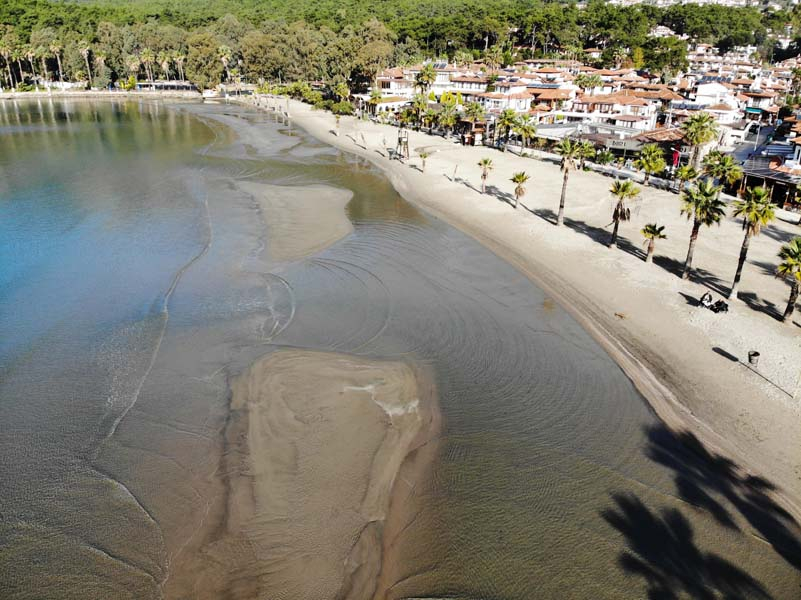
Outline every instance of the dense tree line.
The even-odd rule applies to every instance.
[[[599,65],[628,65],[662,72],[679,70],[685,65],[684,44],[675,38],[650,38],[647,33],[660,23],[692,38],[726,47],[745,44],[761,45],[766,55],[772,53],[769,32],[783,32],[787,24],[800,20],[796,13],[720,6],[678,5],[663,9],[647,5],[622,7],[595,0],[580,8],[576,4],[525,0],[372,0],[185,0],[178,4],[164,0],[58,2],[51,0],[6,0],[0,4],[0,53],[6,84],[30,86],[43,79],[88,80],[97,88],[116,80],[188,78],[205,88],[223,81],[256,80],[347,80],[352,87],[361,88],[383,67],[428,57],[445,57],[462,62],[483,56],[491,64],[500,65],[531,56],[579,55],[582,48],[598,47],[604,50]]]

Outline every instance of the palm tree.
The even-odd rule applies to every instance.
[[[12,47],[12,61],[16,62],[19,71],[20,81],[21,84],[24,79],[24,73],[23,68],[22,61],[25,57],[24,47],[19,44]]]
[[[762,227],[767,225],[776,218],[774,208],[771,202],[769,193],[765,187],[747,188],[743,199],[735,201],[733,215],[735,217],[741,216],[743,220],[743,228],[745,232],[735,275],[728,297],[732,299],[737,299],[737,291],[744,265],[746,260],[751,238],[759,234]]]
[[[140,54],[140,60],[142,65],[145,69],[146,75],[148,81],[153,82],[154,78],[153,74],[152,67],[155,61],[155,56],[152,50],[148,48],[144,48]]]
[[[699,172],[692,166],[688,164],[680,166],[676,171],[676,177],[679,181],[679,192],[683,192],[686,182],[695,180],[699,176]]]
[[[163,51],[158,53],[156,60],[164,75],[166,80],[169,81],[170,79],[170,67],[171,57],[169,53]]]
[[[564,221],[564,216],[566,196],[566,191],[570,172],[576,167],[576,160],[580,157],[581,148],[580,143],[564,137],[557,146],[556,150],[562,157],[560,167],[563,174],[563,180],[561,192],[559,208],[557,218],[557,226],[561,226]]]
[[[63,84],[63,73],[61,59],[62,46],[58,40],[52,40],[49,46],[49,50],[54,57],[56,58],[59,77],[59,81]]]
[[[381,102],[383,95],[380,89],[374,86],[370,91],[370,98],[367,104],[372,107],[373,113],[375,115],[377,111],[377,107]]]
[[[485,111],[484,106],[477,102],[472,102],[467,104],[465,108],[465,118],[473,122],[483,121],[485,116]]]
[[[34,83],[38,91],[38,81],[35,66],[34,60],[36,56],[35,51],[31,46],[25,46],[23,50],[24,56],[27,60],[31,68],[32,75]]]
[[[513,109],[506,109],[501,112],[498,118],[496,125],[502,136],[504,141],[503,150],[505,151],[511,130],[515,127],[518,121],[517,115]]]
[[[106,54],[102,51],[98,51],[94,53],[94,61],[96,72],[100,71],[102,72],[105,67],[105,65],[107,58]]]
[[[494,70],[502,66],[503,58],[503,51],[499,46],[495,45],[488,49],[485,53],[484,57],[484,61],[490,71]]]
[[[713,150],[703,159],[703,172],[708,176],[717,179],[720,184],[727,183],[732,184],[742,178],[743,174],[742,170],[735,162],[732,156],[724,154],[717,150]]]
[[[0,54],[5,62],[8,75],[9,84],[11,88],[16,89],[16,84],[11,66],[12,56],[14,49],[12,44],[6,35],[0,38]]]
[[[186,59],[185,55],[177,51],[173,53],[172,59],[176,66],[178,70],[181,81],[185,80],[183,65]]]
[[[46,82],[49,91],[50,88],[49,83],[50,82],[49,75],[47,70],[47,66],[46,59],[48,55],[48,51],[45,47],[40,45],[35,48],[35,52],[41,63],[43,78],[43,83]]]
[[[126,67],[133,78],[137,80],[139,71],[141,64],[140,60],[137,56],[131,55],[125,58],[125,63]]]
[[[521,115],[517,120],[517,121],[513,128],[513,132],[521,138],[522,148],[523,150],[527,147],[529,142],[536,134],[536,126],[529,115]]]
[[[78,44],[79,51],[84,60],[87,70],[87,74],[88,82],[90,89],[92,86],[92,75],[89,57],[91,50],[89,43],[82,39]]]
[[[340,81],[333,86],[332,91],[334,95],[338,98],[341,103],[347,101],[350,96],[350,90],[346,82]]]
[[[521,198],[525,195],[526,191],[524,185],[530,178],[530,176],[524,172],[519,172],[512,175],[511,181],[516,184],[514,191],[515,203],[514,208],[516,209],[518,206]]]
[[[699,112],[686,120],[681,126],[686,140],[693,148],[691,160],[691,165],[698,170],[699,167],[699,155],[701,146],[716,139],[718,135],[718,125],[714,118],[710,113],[704,112]]]
[[[590,158],[594,158],[596,154],[595,147],[592,142],[588,140],[584,140],[579,142],[580,169],[584,170],[585,166],[586,159]]]
[[[595,89],[603,85],[603,82],[599,75],[584,73],[577,75],[574,81],[575,85],[584,90],[590,89],[590,95],[594,95]]]
[[[424,150],[424,151],[417,152],[421,159],[421,172],[425,172],[426,160],[430,155],[431,153],[427,151]]]
[[[683,192],[681,213],[693,221],[688,251],[682,274],[682,279],[688,279],[692,265],[694,250],[698,235],[702,225],[708,227],[714,224],[719,224],[724,214],[725,205],[719,198],[720,188],[707,180],[703,180]]]
[[[642,148],[639,155],[634,164],[638,170],[644,171],[645,175],[643,184],[647,185],[651,175],[660,173],[665,169],[666,165],[664,158],[664,154],[661,148],[656,144],[648,144]]]
[[[614,155],[611,151],[607,150],[601,150],[596,154],[595,159],[595,163],[602,165],[608,165],[614,161]]]
[[[438,115],[437,111],[432,108],[427,108],[422,116],[422,120],[423,124],[429,128],[428,134],[432,134],[433,131],[433,127],[436,123],[438,119]]]
[[[484,194],[486,190],[486,181],[488,177],[489,173],[494,167],[492,159],[488,158],[483,158],[478,162],[478,166],[482,169],[481,178],[481,193]]]
[[[412,100],[412,108],[414,111],[418,128],[422,121],[423,113],[427,109],[428,105],[428,101],[427,97],[423,94],[415,94]]]
[[[231,48],[225,45],[221,45],[218,49],[218,56],[223,65],[224,69],[226,73],[226,81],[230,81],[230,75],[229,66],[232,59],[232,52]]]
[[[459,50],[454,55],[453,62],[456,66],[463,67],[463,68],[469,66],[473,61],[473,56],[471,53],[464,50]]]
[[[415,77],[415,87],[417,87],[423,92],[428,91],[435,81],[437,76],[436,71],[432,63],[426,63]]]
[[[620,222],[630,220],[630,210],[626,204],[630,200],[636,198],[640,193],[640,189],[630,180],[615,180],[610,188],[610,192],[617,198],[617,202],[613,211],[612,219],[614,223],[613,229],[609,244],[609,248],[616,247],[617,243],[619,226]]]
[[[801,289],[801,237],[795,237],[788,243],[783,245],[778,255],[782,260],[776,270],[776,276],[789,281],[791,285],[790,297],[782,319],[783,322],[791,322],[791,318]]]
[[[444,133],[445,137],[450,136],[451,128],[456,125],[458,116],[455,106],[450,104],[447,104],[442,107],[438,117],[438,122],[440,127],[444,128]]]
[[[648,263],[652,262],[654,253],[656,240],[661,239],[665,239],[668,237],[664,234],[665,226],[661,226],[655,223],[648,223],[642,228],[641,232],[647,243],[648,244],[645,262]]]

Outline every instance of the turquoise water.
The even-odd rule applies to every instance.
[[[391,598],[797,598],[800,589],[798,527],[772,501],[766,483],[741,477],[733,466],[679,442],[660,425],[623,373],[574,321],[520,273],[468,237],[406,204],[374,169],[262,114],[230,106],[41,101],[0,103],[0,598],[246,598],[238,583],[219,593],[209,588],[187,592],[181,560],[212,547],[226,516],[214,512],[221,496],[220,459],[228,410],[227,378],[272,348],[299,347],[415,361],[433,368],[445,427],[431,479],[419,492],[419,512],[399,543],[404,573]],[[355,194],[347,210],[355,233],[315,256],[286,265],[269,257],[269,235],[255,199],[236,186],[241,181],[270,183],[301,192],[309,184],[347,188]]]

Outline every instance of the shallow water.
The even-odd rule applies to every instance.
[[[375,169],[263,114],[232,106],[43,102],[0,103],[0,577],[0,598],[184,598],[186,578],[179,567],[190,553],[213,544],[224,485],[219,476],[228,398],[227,379],[273,348],[304,348],[411,361],[433,368],[445,427],[432,477],[418,494],[412,520],[399,541],[399,580],[390,597],[530,598],[757,597],[798,598],[801,587],[798,527],[774,504],[765,483],[741,478],[732,464],[686,451],[657,421],[628,379],[579,325],[519,272],[464,234],[408,205]],[[347,211],[355,232],[313,257],[285,264],[272,259],[257,200],[236,185],[242,181],[287,186],[302,195],[309,184],[352,190]],[[246,598],[249,573],[241,573],[227,596]]]

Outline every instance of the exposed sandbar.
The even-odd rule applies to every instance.
[[[302,186],[282,186],[252,182],[237,182],[239,187],[258,201],[268,230],[267,244],[270,257],[274,261],[291,262],[316,254],[352,233],[353,227],[344,209],[353,196],[351,191],[324,185]]]
[[[275,599],[314,600],[341,598],[363,599],[373,597],[383,561],[391,559],[382,550],[382,532],[389,515],[393,488],[412,487],[426,474],[428,462],[415,453],[414,469],[405,468],[402,481],[395,479],[409,454],[431,442],[437,435],[439,422],[431,379],[402,362],[383,362],[329,353],[291,350],[272,353],[254,364],[231,382],[233,421],[227,439],[240,447],[229,449],[231,473],[227,523],[230,535],[246,542],[253,554],[253,568],[260,597]],[[397,502],[393,510],[403,510]]]

